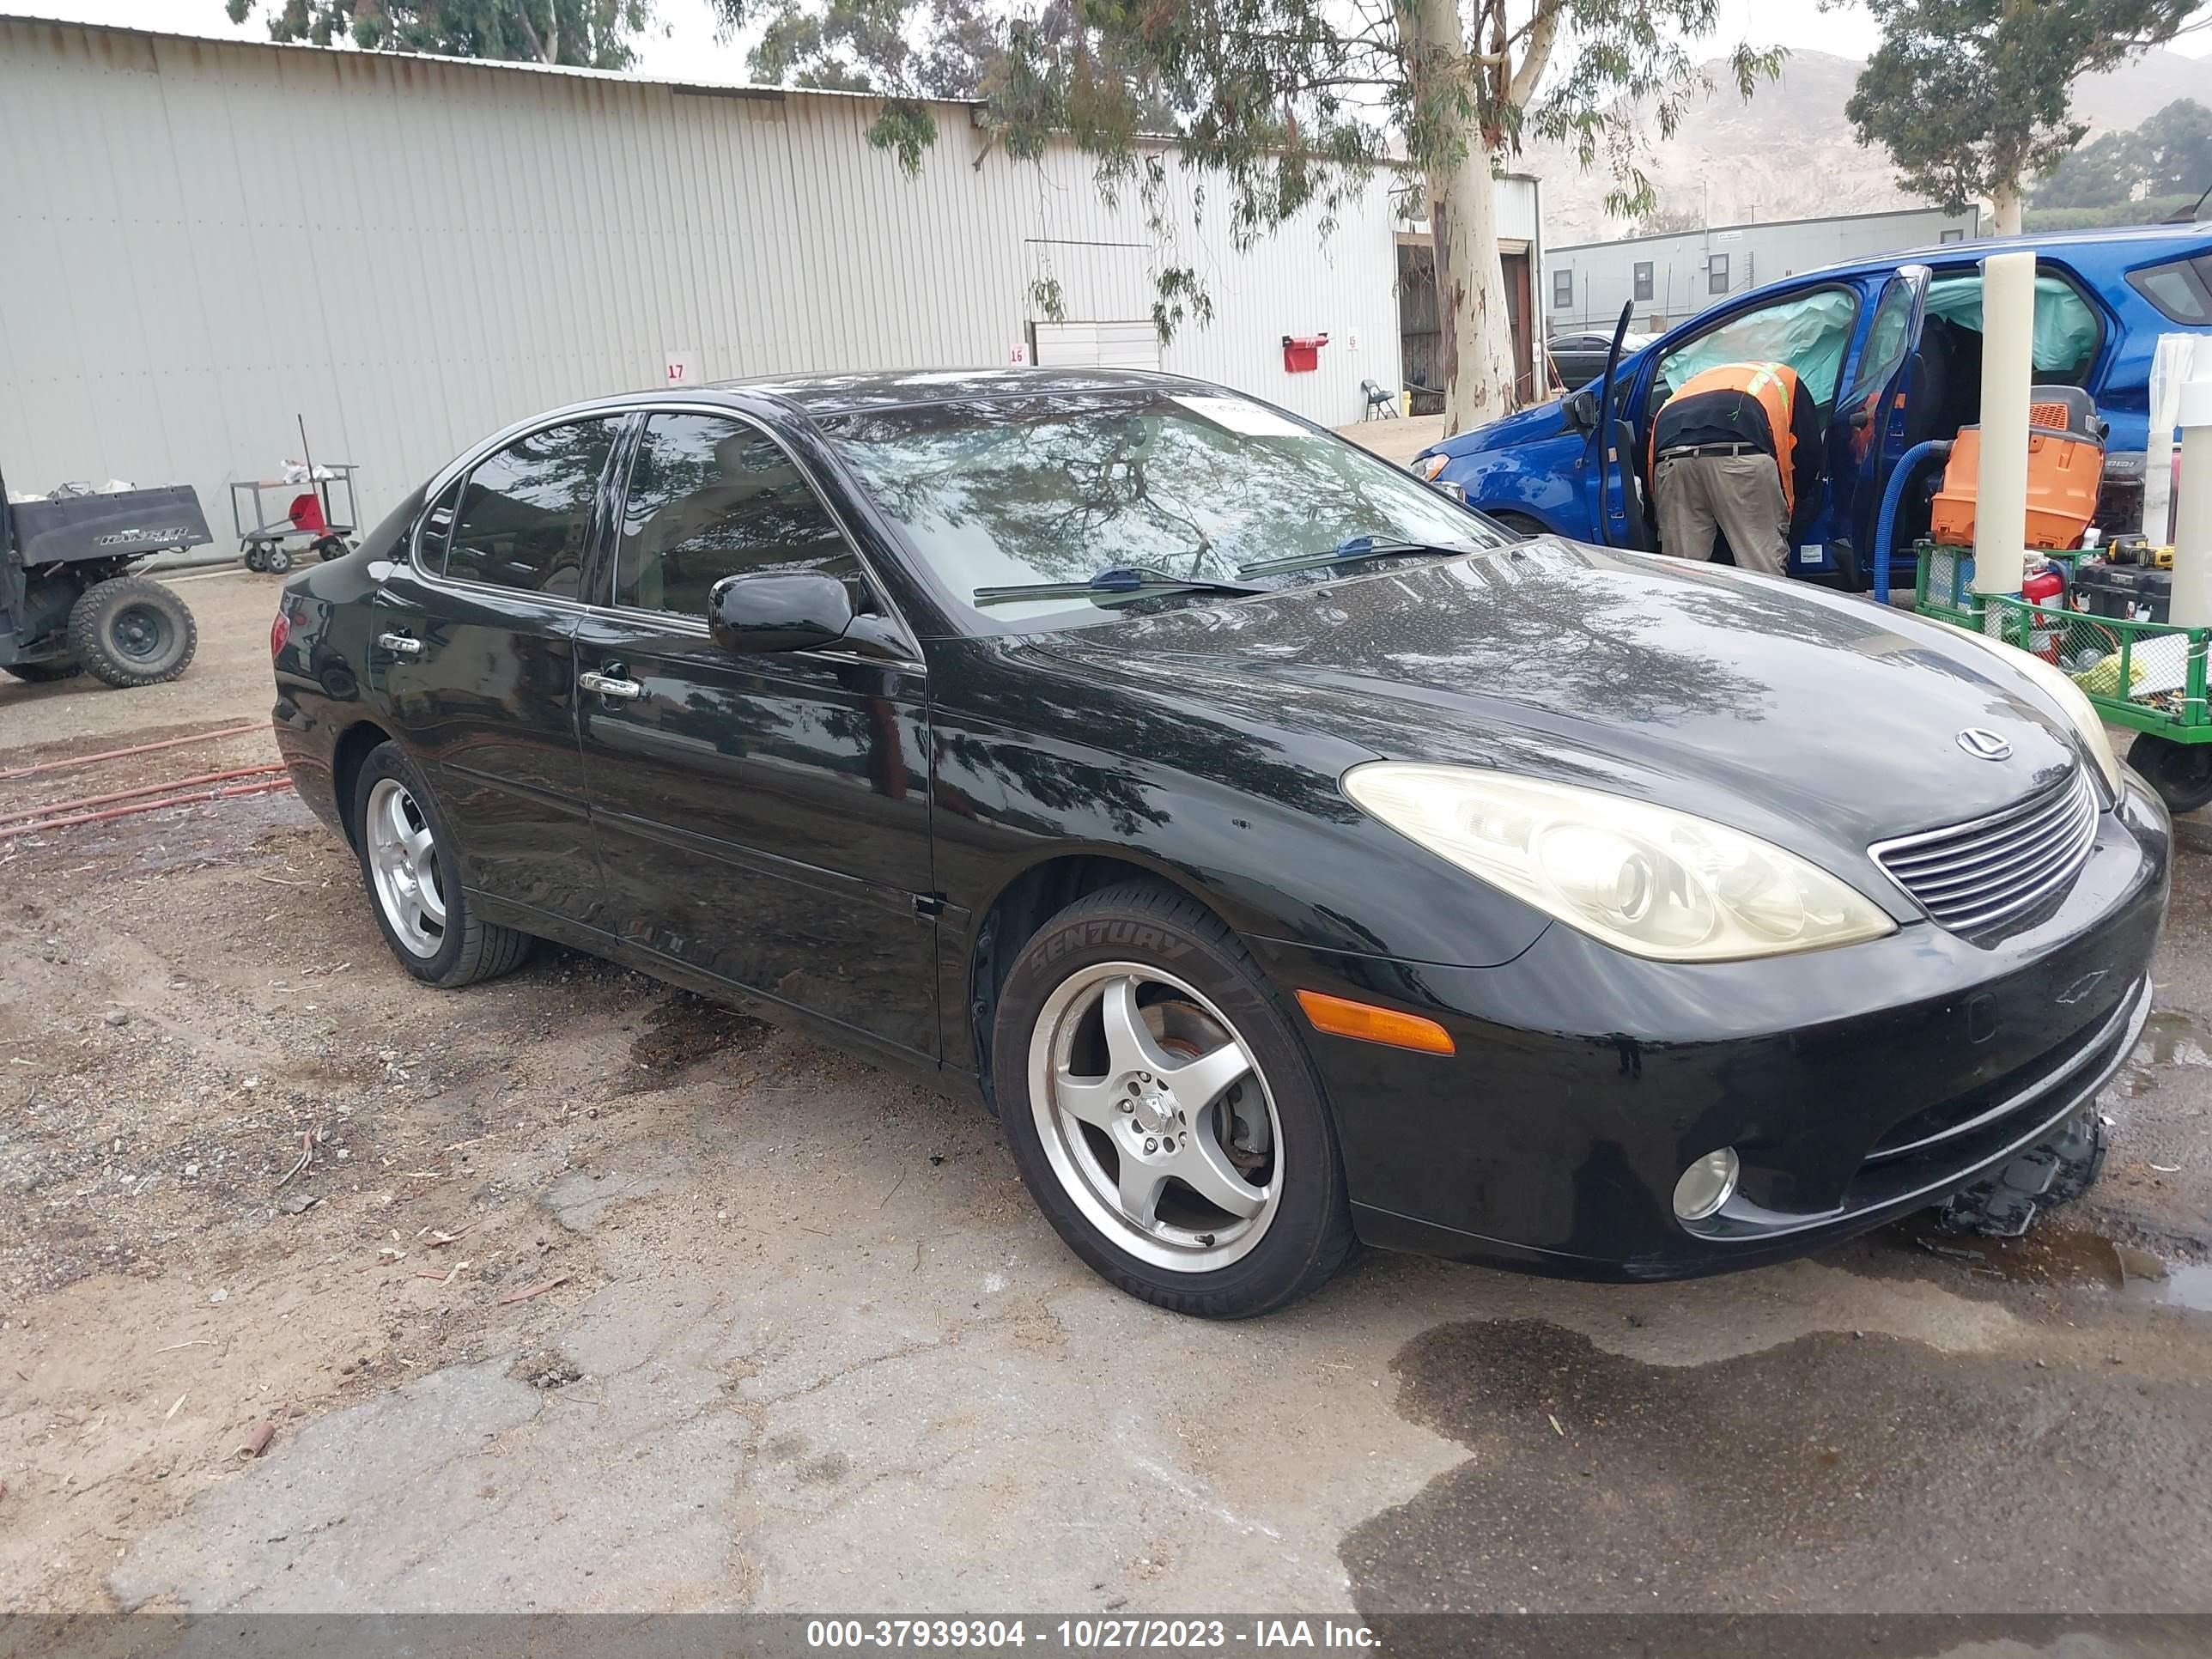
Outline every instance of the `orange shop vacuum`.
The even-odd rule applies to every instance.
[[[2102,477],[2105,440],[2109,429],[2087,392],[2072,386],[2031,386],[2026,530],[2027,548],[2048,550],[2077,548],[2094,516]],[[1977,479],[1979,467],[1979,426],[1962,427],[1952,446],[1941,489],[1933,501],[1930,536],[1937,544],[1966,548],[1974,542]]]

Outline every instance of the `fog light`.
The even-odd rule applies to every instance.
[[[1733,1148],[1723,1148],[1700,1158],[1687,1167],[1679,1179],[1674,1193],[1673,1206],[1677,1217],[1686,1222],[1707,1218],[1722,1209],[1735,1189],[1740,1172],[1740,1162]]]

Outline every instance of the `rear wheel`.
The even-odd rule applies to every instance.
[[[1168,1310],[1212,1317],[1242,1317],[1272,1310],[1320,1286],[1347,1257],[1352,1241],[1342,1164],[1316,1077],[1297,1036],[1243,947],[1216,918],[1188,898],[1147,884],[1112,889],[1066,908],[1024,947],[1012,966],[994,1021],[994,1082],[1003,1127],[1031,1195],[1073,1250],[1117,1288]]]
[[[197,648],[197,625],[183,599],[163,584],[143,576],[123,576],[96,584],[78,597],[70,612],[69,633],[72,653],[94,676],[112,687],[143,687],[174,679],[190,665]]]
[[[2196,811],[2212,802],[2212,743],[2182,744],[2149,732],[2137,734],[2129,750],[2128,763],[2146,778],[2172,812],[2178,814]]]
[[[396,745],[386,741],[370,751],[357,776],[353,809],[354,839],[376,919],[395,957],[415,976],[442,988],[457,988],[507,973],[523,963],[532,943],[530,935],[474,919],[430,796],[416,769]]]
[[[43,684],[60,681],[76,677],[83,672],[81,664],[71,662],[39,662],[20,663],[5,665],[4,672],[18,680],[31,684]]]

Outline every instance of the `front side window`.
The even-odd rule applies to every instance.
[[[1240,398],[1145,390],[972,400],[851,415],[824,422],[833,443],[975,632],[1077,624],[1188,599],[1190,593],[1115,592],[1114,580],[1214,582],[1263,590],[1331,580],[1376,569],[1364,550],[1377,544],[1453,551],[1510,544],[1511,534],[1369,453]],[[1034,595],[1002,591],[1038,583],[1067,585],[1078,592]]]
[[[1893,279],[1886,285],[1871,325],[1855,384],[1871,392],[1877,392],[1886,385],[1904,361],[1910,342],[1908,336],[1913,304],[1912,283],[1902,276]]]
[[[859,574],[858,558],[796,465],[762,431],[739,420],[700,414],[674,412],[653,415],[644,427],[631,469],[617,549],[614,601],[618,606],[704,617],[711,588],[725,576],[751,572],[821,571],[843,578]]]
[[[1572,270],[1556,270],[1553,277],[1555,308],[1569,308],[1572,305],[1574,280]]]
[[[1709,295],[1725,295],[1729,289],[1729,256],[1724,252],[1709,255],[1708,271]]]
[[[567,598],[577,598],[596,500],[622,422],[617,416],[565,422],[527,434],[481,461],[465,479],[452,520],[443,573],[451,578]],[[425,527],[426,557],[428,537],[440,514],[434,508]]]
[[[1844,352],[1857,316],[1857,299],[1849,289],[1825,288],[1739,313],[1668,354],[1658,366],[1658,393],[1662,397],[1705,370],[1730,362],[1778,362],[1794,369],[1818,405],[1828,406],[1835,397]]]
[[[1634,299],[1638,301],[1650,301],[1654,296],[1654,267],[1652,262],[1637,262],[1633,268]]]

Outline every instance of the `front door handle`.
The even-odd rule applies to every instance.
[[[645,688],[640,682],[595,672],[584,672],[578,676],[578,683],[583,689],[611,700],[634,701],[645,696]]]
[[[395,632],[386,632],[380,635],[377,642],[380,647],[397,656],[410,658],[419,656],[422,649],[422,642],[409,635]]]

